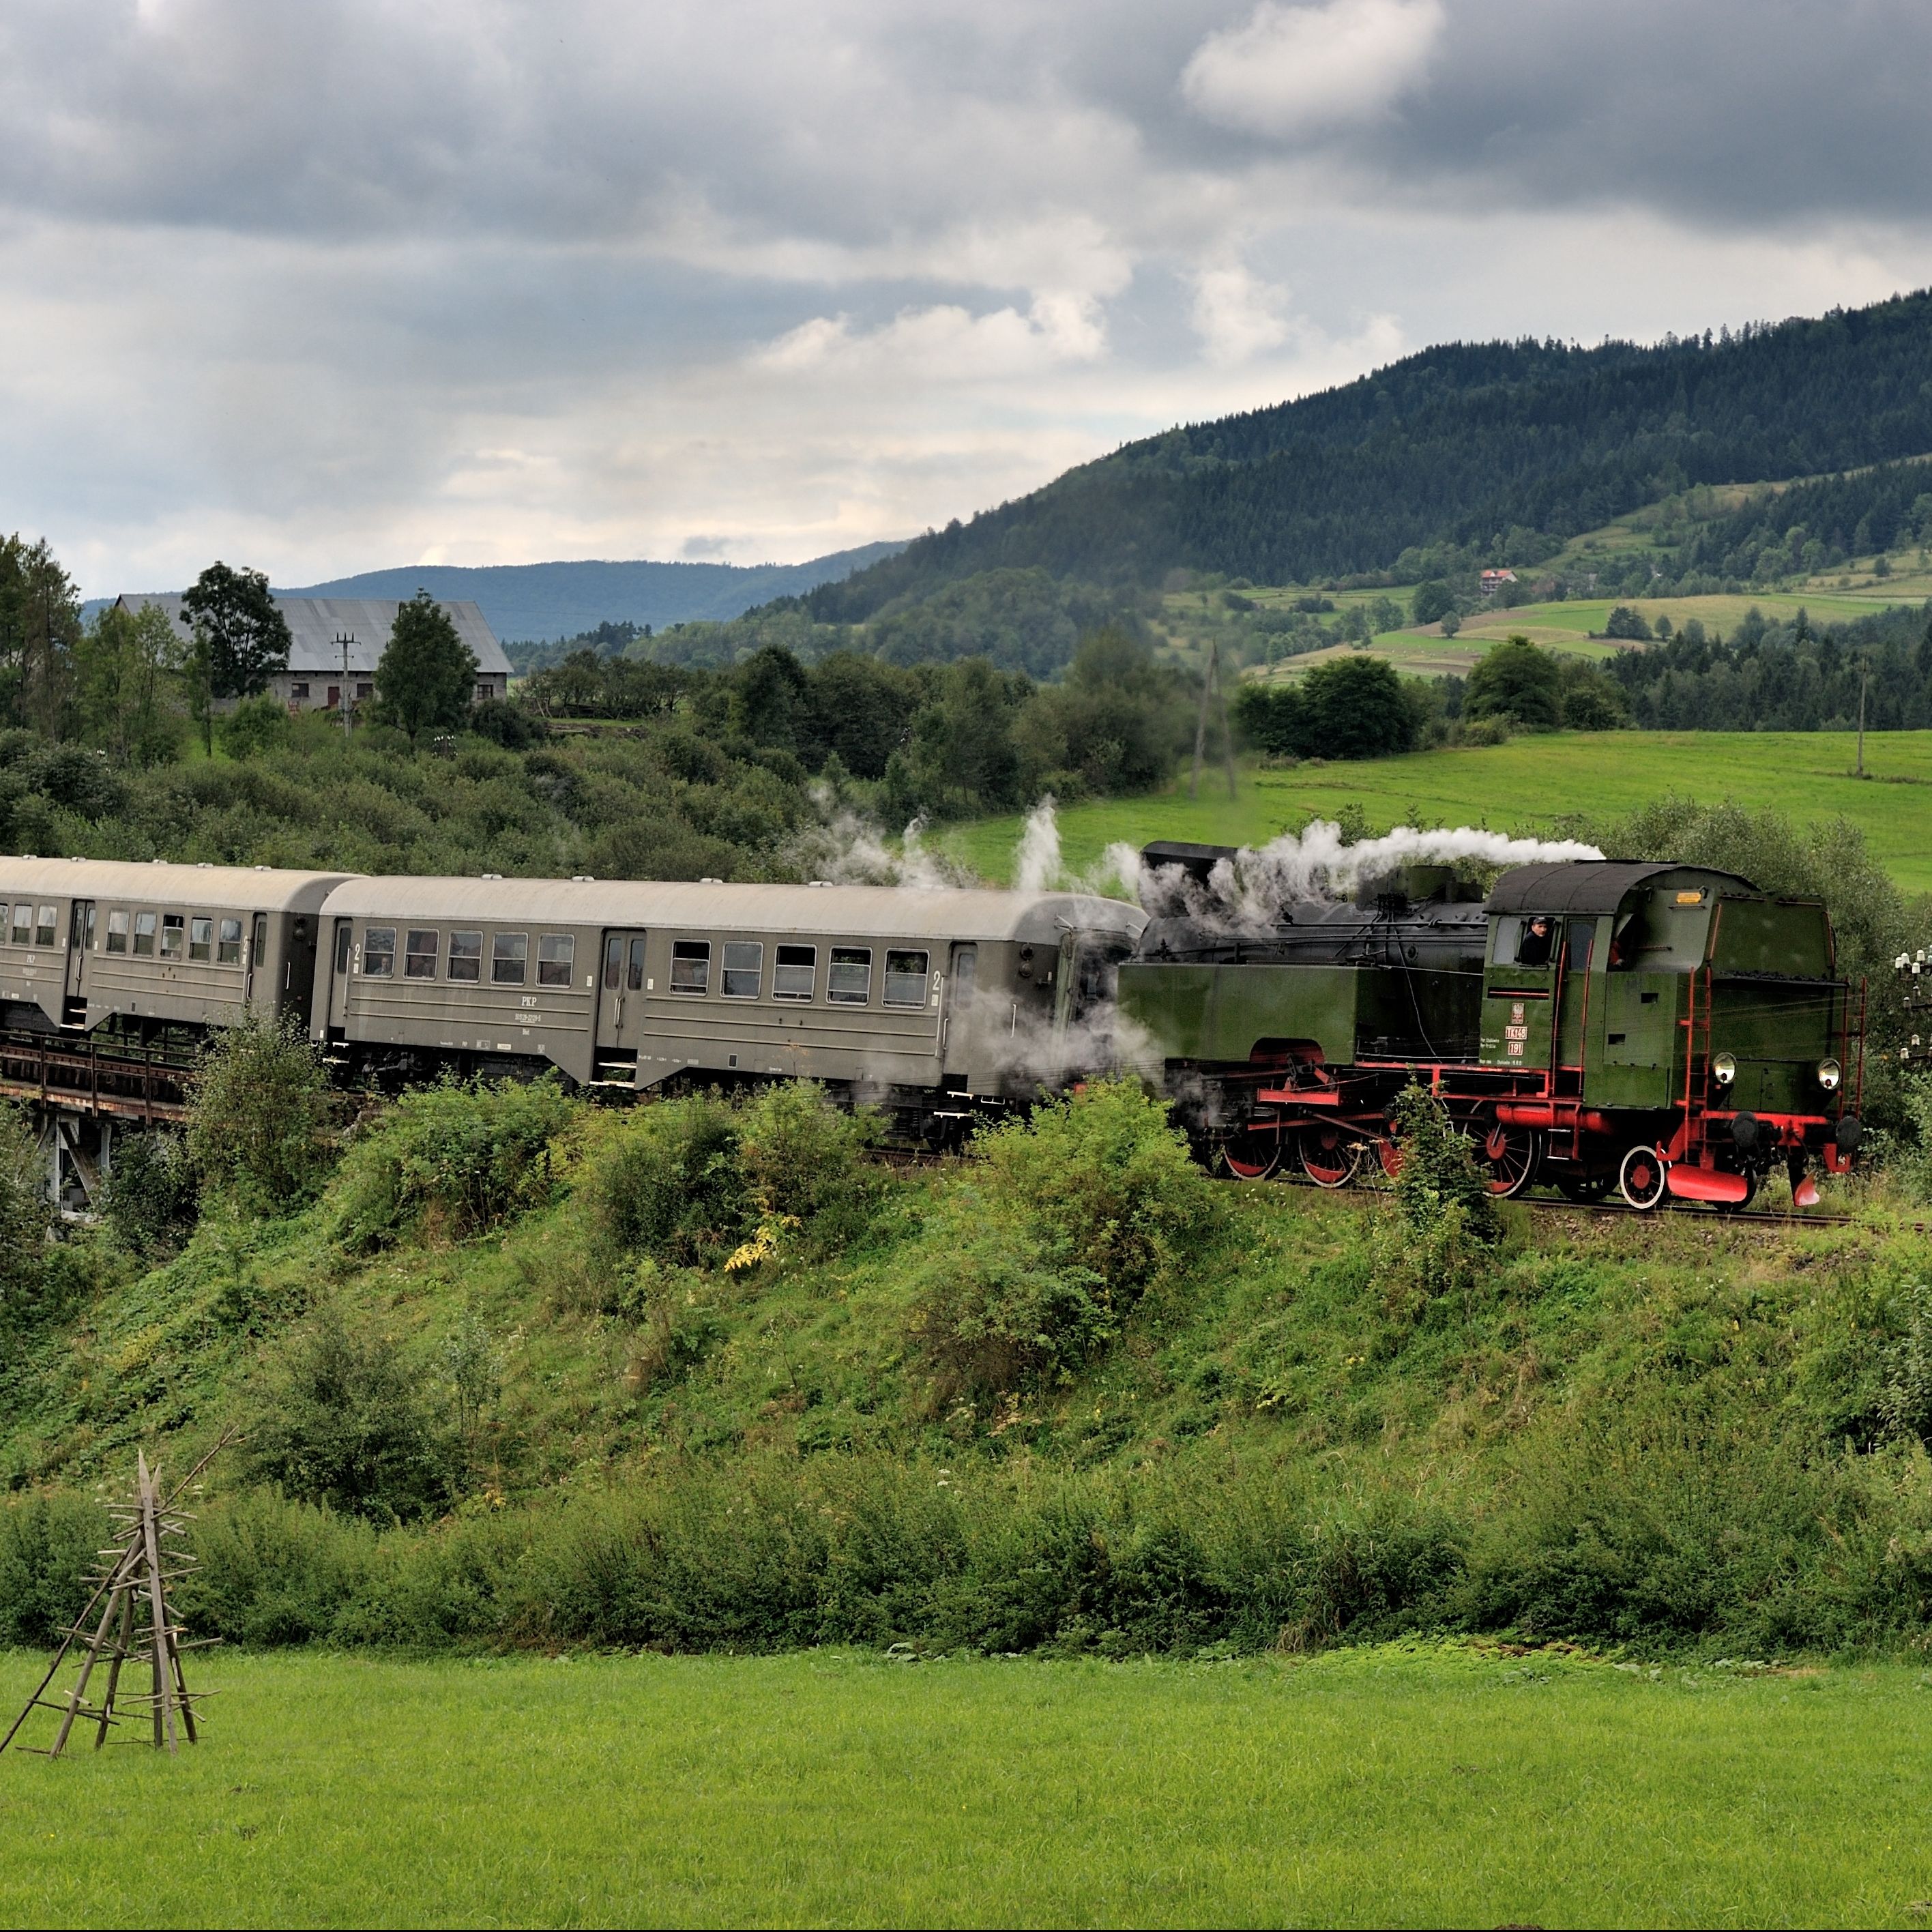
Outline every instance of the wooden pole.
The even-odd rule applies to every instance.
[[[1204,752],[1210,686],[1214,680],[1218,659],[1218,642],[1210,646],[1210,658],[1202,685],[1194,748],[1192,771],[1190,795],[1191,800],[1198,797]]]
[[[1857,748],[1857,776],[1862,778],[1864,776],[1864,749],[1866,721],[1866,702],[1869,670],[1868,661],[1862,665],[1861,688]]]
[[[172,1678],[169,1656],[170,1636],[163,1587],[155,1486],[146,1462],[144,1452],[137,1452],[137,1472],[142,1513],[140,1530],[148,1565],[148,1585],[152,1619],[152,1658],[154,1693],[153,1718],[155,1744],[174,1755],[178,1750]]]

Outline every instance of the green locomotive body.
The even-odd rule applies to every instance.
[[[1655,1207],[1668,1195],[1742,1205],[1774,1163],[1784,1163],[1802,1198],[1815,1198],[1812,1165],[1842,1172],[1859,1144],[1860,993],[1837,975],[1833,935],[1822,902],[1766,895],[1737,875],[1695,867],[1596,860],[1522,867],[1503,874],[1485,902],[1461,898],[1447,872],[1380,881],[1348,906],[1324,900],[1287,904],[1267,924],[1218,918],[1202,909],[1152,920],[1118,981],[1123,1016],[1148,1038],[1196,1133],[1234,1174],[1258,1177],[1292,1155],[1318,1183],[1340,1185],[1370,1154],[1394,1167],[1390,1106],[1412,1080],[1429,1084],[1480,1144],[1500,1193],[1546,1181],[1582,1199],[1619,1187],[1634,1206]],[[1150,848],[1147,858],[1204,885],[1220,848]]]

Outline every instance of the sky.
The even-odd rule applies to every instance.
[[[1932,8],[1919,0],[6,0],[0,40],[0,528],[47,537],[89,595],[180,586],[215,556],[294,584],[386,566],[643,557],[790,562],[965,518],[1139,435],[1317,390],[1440,340],[1504,336],[1653,338],[1858,304],[1932,282],[1932,121],[1918,98],[1932,63]]]

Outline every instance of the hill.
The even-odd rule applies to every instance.
[[[1932,294],[1923,292],[1856,310],[1646,346],[1616,341],[1588,349],[1554,342],[1453,344],[1426,350],[1352,383],[1291,403],[1168,431],[1070,472],[1040,490],[916,540],[894,556],[808,594],[806,606],[820,622],[851,622],[982,570],[1034,567],[1101,584],[1156,584],[1174,569],[1212,572],[1274,584],[1400,570],[1406,557],[1424,576],[1430,550],[1479,549],[1497,562],[1539,562],[1572,536],[1687,487],[1820,476],[1916,456],[1932,448]]]

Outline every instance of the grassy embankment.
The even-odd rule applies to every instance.
[[[1309,820],[1357,806],[1377,830],[1400,824],[1468,825],[1525,833],[1545,832],[1565,815],[1616,816],[1670,794],[1778,810],[1801,822],[1844,816],[1863,829],[1870,850],[1906,892],[1932,891],[1932,732],[1868,735],[1865,782],[1854,778],[1855,736],[1846,734],[1686,734],[1628,732],[1525,736],[1498,746],[1446,748],[1378,760],[1273,768],[1244,760],[1238,797],[1228,799],[1224,776],[1211,766],[1204,772],[1198,799],[1189,798],[1187,770],[1164,794],[1081,802],[1061,812],[1059,824],[1066,866],[1076,873],[1091,866],[1110,843],[1162,838],[1256,844]],[[1009,880],[1022,821],[1018,816],[983,820],[948,832],[940,843],[988,879]]]
[[[175,1762],[126,1748],[65,1761],[0,1759],[0,1922],[10,1924],[1923,1924],[1932,1860],[1921,1822],[1932,1792],[1932,1704],[1922,1672],[1900,1668],[1741,1678],[1731,1671],[1628,1673],[1545,1653],[1515,1658],[1435,1649],[1346,1653],[1299,1664],[1096,1666],[966,1660],[902,1665],[836,1652],[763,1660],[609,1659],[475,1665],[203,1654],[196,1676],[217,1688],[208,1741]],[[9,1703],[32,1682],[34,1659],[0,1658]]]

